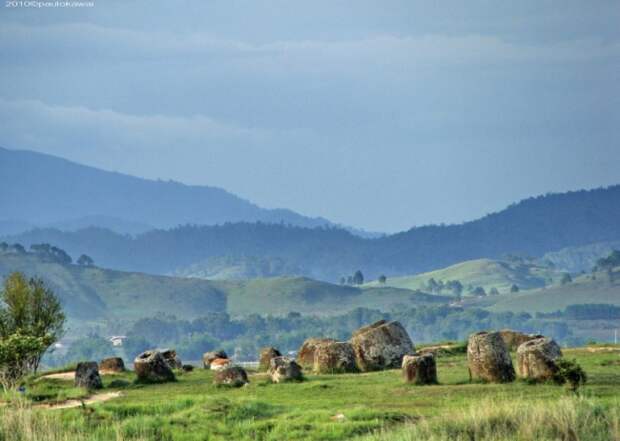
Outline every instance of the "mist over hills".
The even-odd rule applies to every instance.
[[[212,226],[188,225],[166,230],[154,230],[132,237],[99,228],[91,228],[70,232],[53,229],[39,229],[4,238],[8,242],[17,242],[27,245],[45,242],[61,247],[75,257],[86,252],[101,266],[126,270],[168,274],[175,272],[190,275],[184,268],[192,266],[198,274],[200,262],[213,257],[241,258],[251,256],[264,263],[265,259],[274,259],[283,268],[296,267],[296,274],[332,281],[361,268],[368,280],[383,274],[390,276],[414,274],[477,258],[499,258],[508,254],[540,256],[551,251],[601,242],[610,242],[620,239],[620,185],[610,187],[541,196],[524,200],[496,213],[458,225],[419,227],[405,232],[373,239],[365,239],[335,227],[310,228],[268,223],[228,223]]]

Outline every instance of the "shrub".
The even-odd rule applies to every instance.
[[[567,384],[570,389],[575,393],[581,385],[585,384],[587,380],[587,376],[585,372],[578,363],[574,360],[559,359],[556,362],[558,369],[553,377],[553,381],[557,384]]]

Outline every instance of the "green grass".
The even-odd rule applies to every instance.
[[[228,311],[233,315],[241,315],[253,313],[264,314],[285,314],[291,311],[303,313],[327,315],[344,313],[359,307],[371,308],[389,311],[395,308],[415,306],[413,305],[444,303],[450,300],[448,297],[428,295],[415,293],[409,290],[387,287],[360,288],[356,287],[337,285],[302,277],[273,277],[275,278],[254,279],[241,282],[228,282]]]
[[[555,285],[547,288],[531,290],[525,292],[485,299],[484,302],[491,302],[487,309],[496,312],[502,311],[523,312],[549,312],[562,310],[567,306],[574,304],[583,304],[592,303],[620,305],[620,272],[617,272],[613,283],[610,282],[608,276],[603,273],[597,273],[596,279],[592,280],[590,275],[579,276],[572,283],[565,285]]]
[[[487,292],[494,287],[502,293],[509,292],[511,285],[515,284],[524,289],[530,289],[544,286],[559,278],[559,274],[547,267],[532,264],[516,263],[486,259],[478,259],[462,262],[449,267],[421,274],[410,276],[388,278],[386,284],[388,286],[413,290],[425,288],[425,284],[432,278],[438,281],[458,280],[465,286],[482,286]],[[366,286],[381,286],[377,281],[366,284]]]
[[[197,279],[187,279],[126,272],[96,268],[91,268],[47,262],[34,255],[0,254],[0,276],[15,271],[21,271],[28,275],[41,277],[50,284],[63,303],[69,317],[84,320],[90,320],[111,317],[121,320],[152,316],[159,312],[165,312],[187,318],[195,317],[210,311],[226,311],[226,295],[218,283]]]
[[[0,421],[23,418],[32,424],[45,423],[58,433],[71,434],[73,439],[106,439],[201,440],[340,440],[375,434],[373,439],[425,439],[400,437],[414,425],[429,424],[433,427],[451,423],[465,425],[471,408],[493,404],[493,408],[544,406],[551,408],[574,398],[565,388],[551,384],[530,385],[520,381],[504,385],[469,383],[465,354],[438,358],[439,386],[415,386],[403,384],[399,370],[360,374],[307,376],[307,382],[288,384],[270,384],[264,374],[252,374],[250,386],[238,389],[218,388],[212,385],[212,373],[201,369],[180,375],[177,382],[159,385],[143,385],[129,384],[122,388],[123,396],[107,402],[81,408],[50,411],[35,410],[36,417],[12,415],[19,410],[10,405],[0,409]],[[566,358],[576,358],[588,373],[589,381],[580,396],[599,409],[618,409],[618,391],[620,387],[620,371],[615,363],[620,352],[591,352],[583,350],[566,350]],[[50,388],[71,389],[71,383],[39,379],[40,384]],[[6,429],[0,429],[0,441],[26,438],[11,438]],[[113,377],[132,381],[132,372]],[[111,389],[112,380],[105,376],[105,390]],[[49,412],[55,412],[51,420]]]
[[[513,441],[534,440],[538,441],[577,440],[599,441],[620,439],[620,405],[602,405],[593,400],[576,396],[561,397],[552,407],[546,400],[527,402],[519,401],[515,403],[508,400],[499,403],[493,400],[484,400],[464,411],[457,412],[449,420],[423,420],[418,423],[406,425],[395,430],[390,430],[364,437],[363,441],[457,441],[461,440],[494,441]]]
[[[0,254],[0,276],[13,271],[19,271],[44,278],[61,299],[71,322],[78,326],[85,326],[112,317],[116,320],[129,320],[145,317],[151,317],[162,312],[186,319],[204,316],[207,312],[226,311],[233,315],[241,315],[253,313],[266,314],[286,314],[292,311],[322,315],[344,313],[359,307],[373,308],[388,311],[394,308],[410,307],[416,305],[448,302],[451,298],[414,293],[410,290],[387,287],[375,287],[367,289],[333,284],[302,277],[279,277],[255,279],[244,281],[213,281],[194,278],[168,277],[95,268],[90,268],[46,262],[33,255]]]

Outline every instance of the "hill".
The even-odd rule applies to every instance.
[[[405,232],[373,239],[363,238],[336,227],[308,228],[290,225],[263,223],[230,223],[212,226],[187,225],[167,230],[156,230],[130,237],[99,228],[90,228],[69,232],[52,229],[38,229],[5,238],[9,242],[28,244],[46,242],[59,246],[75,256],[85,252],[90,255],[102,266],[125,270],[164,274],[180,273],[203,276],[213,274],[239,273],[238,269],[221,267],[225,259],[240,260],[277,259],[285,268],[294,268],[296,274],[328,281],[335,281],[360,269],[369,281],[384,273],[389,278],[430,271],[465,261],[484,258],[499,259],[507,255],[536,256],[569,247],[578,247],[598,242],[619,241],[620,233],[620,186],[542,196],[525,200],[502,211],[477,220],[458,225],[419,227]],[[208,267],[211,258],[216,264],[214,269]]]
[[[385,284],[374,281],[365,286],[388,286],[413,290],[420,289],[427,289],[429,280],[433,279],[438,282],[459,281],[463,286],[465,295],[468,287],[482,287],[488,293],[491,288],[496,288],[501,293],[506,293],[510,291],[510,287],[515,284],[521,289],[528,289],[542,287],[551,283],[555,280],[559,280],[560,274],[551,268],[520,259],[514,259],[510,261],[502,261],[487,259],[477,259],[459,263],[446,268],[411,276],[388,278]]]
[[[332,315],[349,311],[361,307],[386,311],[390,311],[396,308],[404,309],[411,306],[429,304],[444,304],[452,300],[448,297],[413,292],[407,289],[389,288],[363,288],[335,285],[307,278],[293,277],[277,277],[279,278],[256,279],[238,283],[230,286],[228,293],[228,311],[234,315],[243,315],[252,313],[265,314],[285,314],[292,311],[307,314]]]
[[[533,313],[538,312],[551,312],[561,310],[570,305],[581,304],[607,304],[620,305],[620,268],[616,268],[611,279],[608,274],[601,272],[596,273],[593,280],[592,275],[584,275],[577,278],[571,283],[564,285],[555,285],[550,287],[531,290],[516,294],[499,296],[495,298],[488,298],[481,301],[486,303],[489,310],[496,312],[504,311]]]
[[[281,277],[257,279],[246,281],[214,281],[192,278],[157,276],[135,272],[127,272],[62,263],[30,252],[17,252],[0,250],[0,278],[14,271],[20,271],[30,276],[38,276],[48,282],[60,298],[70,318],[89,321],[103,319],[127,320],[164,314],[187,320],[206,315],[210,312],[228,312],[233,315],[260,314],[286,314],[293,311],[321,315],[332,315],[363,307],[389,311],[394,308],[426,304],[440,304],[448,302],[450,298],[414,292],[402,289],[386,288],[363,289],[356,287],[342,286],[300,277]]]
[[[483,258],[497,259],[508,254],[539,257],[547,253],[567,248],[620,240],[620,186],[546,195],[527,199],[479,219],[457,225],[438,225],[418,227],[396,234],[375,238],[363,238],[344,229],[331,226],[323,219],[307,218],[287,210],[266,210],[217,188],[189,186],[173,182],[153,181],[87,167],[54,157],[31,152],[0,149],[0,203],[3,208],[2,220],[25,219],[27,223],[5,222],[5,231],[14,231],[20,225],[83,225],[97,219],[105,219],[110,230],[92,227],[70,232],[49,228],[10,235],[8,241],[26,244],[48,242],[75,254],[88,253],[102,266],[131,271],[141,271],[160,274],[187,273],[189,267],[213,258],[279,259],[287,267],[297,268],[300,275],[331,281],[361,269],[369,280],[385,274],[389,277],[421,273],[465,261]],[[131,237],[112,232],[114,228],[139,230],[149,225],[161,228]],[[209,267],[198,270],[203,274],[214,273]],[[218,268],[216,273],[227,274],[227,268]],[[179,224],[197,224],[170,228]]]
[[[20,271],[30,276],[41,277],[48,283],[59,297],[70,319],[93,320],[107,318],[121,320],[152,316],[158,313],[167,313],[189,318],[209,312],[226,311],[226,292],[215,283],[198,279],[187,279],[125,272],[57,263],[32,254],[0,253],[0,279],[13,271]]]
[[[209,225],[227,222],[249,221],[280,222],[311,227],[329,224],[326,219],[306,217],[286,209],[265,209],[216,187],[186,185],[172,181],[150,180],[98,169],[71,162],[61,158],[35,152],[0,148],[0,206],[4,207],[0,220],[8,221],[6,231],[19,225],[54,226],[98,226],[130,229],[119,231],[123,233],[142,232],[145,225],[167,228],[183,224],[198,224]]]
[[[190,265],[186,267],[175,270],[172,274],[176,276],[187,277],[194,277],[215,280],[241,280],[257,278],[284,276],[293,276],[300,275],[304,272],[294,265],[289,264],[282,259],[265,256],[256,257],[254,256],[213,256]]]
[[[580,246],[568,247],[552,252],[546,253],[541,259],[551,262],[560,270],[576,273],[583,271],[588,272],[592,270],[595,265],[597,260],[603,256],[607,256],[613,249],[620,249],[620,240],[615,241],[601,242]]]

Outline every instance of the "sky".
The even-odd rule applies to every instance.
[[[9,7],[2,5],[0,17],[0,146],[48,153],[93,166],[139,176],[221,187],[267,208],[281,207],[373,231],[393,232],[431,223],[453,223],[474,219],[532,195],[620,184],[620,1],[523,0],[409,1],[211,1],[93,0],[91,6],[75,7]]]

